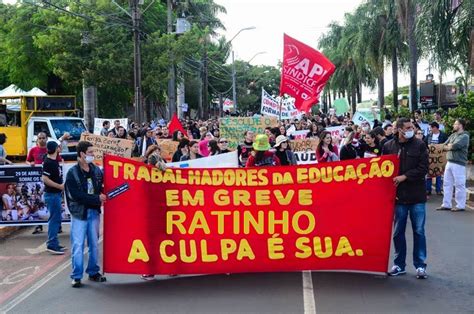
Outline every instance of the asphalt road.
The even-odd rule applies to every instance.
[[[303,273],[272,273],[177,277],[160,277],[153,281],[143,281],[138,276],[122,275],[107,275],[108,282],[103,284],[86,281],[82,289],[71,289],[69,275],[70,270],[69,256],[51,256],[40,247],[46,235],[31,235],[31,229],[25,229],[0,243],[0,311],[10,313],[207,313],[432,313],[474,313],[474,212],[438,212],[434,210],[440,203],[440,197],[434,195],[428,203],[426,231],[428,248],[428,280],[416,280],[413,266],[407,267],[407,275],[394,278],[362,274],[340,273],[312,273],[305,282]],[[60,237],[64,244],[68,244],[68,226]],[[411,252],[411,228],[407,228],[408,248]],[[406,264],[411,265],[410,253]]]

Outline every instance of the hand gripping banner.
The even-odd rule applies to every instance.
[[[395,191],[392,179],[398,172],[398,161],[396,156],[288,167],[209,169],[168,169],[164,172],[141,163],[119,157],[107,155],[104,163],[106,192],[114,197],[105,202],[104,239],[104,271],[110,273],[147,274],[199,274],[312,270],[372,272],[383,273],[387,270],[392,226]]]
[[[295,98],[295,105],[298,110],[308,112],[319,100],[319,96],[326,83],[335,70],[335,66],[323,54],[307,45],[285,34],[284,35],[284,47],[283,64],[281,76],[280,91],[280,95],[287,94]]]

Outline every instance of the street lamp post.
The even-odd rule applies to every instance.
[[[260,51],[262,52],[258,52],[247,61],[247,63],[250,63],[253,59],[259,55],[268,53],[265,51]]]
[[[236,82],[236,76],[235,63],[234,52],[233,49],[231,54],[232,56],[232,81],[233,101],[234,105],[236,112],[237,110],[237,101]],[[243,31],[248,30],[252,30],[256,28],[257,27],[252,26],[250,27],[248,27],[240,29],[231,39],[229,42],[229,44]]]

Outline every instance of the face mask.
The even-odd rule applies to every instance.
[[[85,158],[86,163],[91,163],[93,162],[95,158],[94,156],[86,155]]]
[[[414,131],[412,130],[410,131],[408,131],[404,132],[404,137],[407,139],[409,139],[413,137],[414,135]]]

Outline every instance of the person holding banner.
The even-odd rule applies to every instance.
[[[214,138],[207,143],[209,151],[209,156],[213,156],[217,155],[221,153],[219,148],[218,143]]]
[[[180,140],[176,151],[173,155],[172,158],[172,162],[178,162],[180,161],[182,156],[186,155],[189,153],[189,149],[188,146],[190,142],[190,140],[186,138],[184,138]]]
[[[416,269],[416,276],[419,280],[427,278],[426,267],[427,250],[426,249],[426,240],[424,228],[426,213],[426,203],[427,199],[425,191],[425,178],[428,171],[428,151],[424,142],[414,137],[414,125],[409,119],[403,118],[399,118],[396,125],[398,132],[398,137],[386,143],[383,148],[383,154],[393,154],[399,156],[400,164],[399,172],[398,176],[393,179],[394,183],[397,188],[396,197],[394,231],[393,238],[395,250],[395,254],[394,265],[388,273],[389,276],[396,276],[406,274],[406,242],[405,233],[408,215],[410,216],[413,232],[413,262]]]
[[[85,141],[80,141],[77,146],[77,164],[72,167],[67,174],[65,186],[68,207],[71,214],[71,219],[72,271],[71,275],[73,288],[78,288],[82,286],[81,280],[83,276],[84,252],[84,245],[87,237],[89,252],[89,258],[86,272],[89,276],[89,280],[97,282],[105,282],[106,278],[100,272],[100,267],[98,261],[99,255],[98,238],[99,240],[100,208],[106,200],[106,195],[102,193],[103,187],[103,174],[101,170],[93,164],[94,158],[94,149],[92,143]]]
[[[297,165],[297,161],[295,156],[290,147],[289,148],[288,138],[283,135],[279,135],[276,139],[276,143],[273,148],[277,149],[275,153],[279,160],[280,160],[280,164],[283,166],[293,165]]]
[[[316,156],[318,163],[335,161],[339,161],[339,157],[338,150],[337,146],[332,144],[332,140],[331,133],[327,131],[322,131],[320,135],[321,140],[319,142],[316,151]]]
[[[246,163],[246,167],[252,167],[273,166],[281,166],[280,161],[278,157],[272,152],[268,150],[272,147],[270,145],[268,136],[264,134],[260,134],[256,136],[256,140],[253,144],[253,150],[250,155]]]
[[[145,162],[150,165],[154,166],[159,169],[163,171],[167,169],[166,163],[161,156],[161,148],[159,145],[155,144],[148,147],[147,151],[144,157],[145,157]]]

